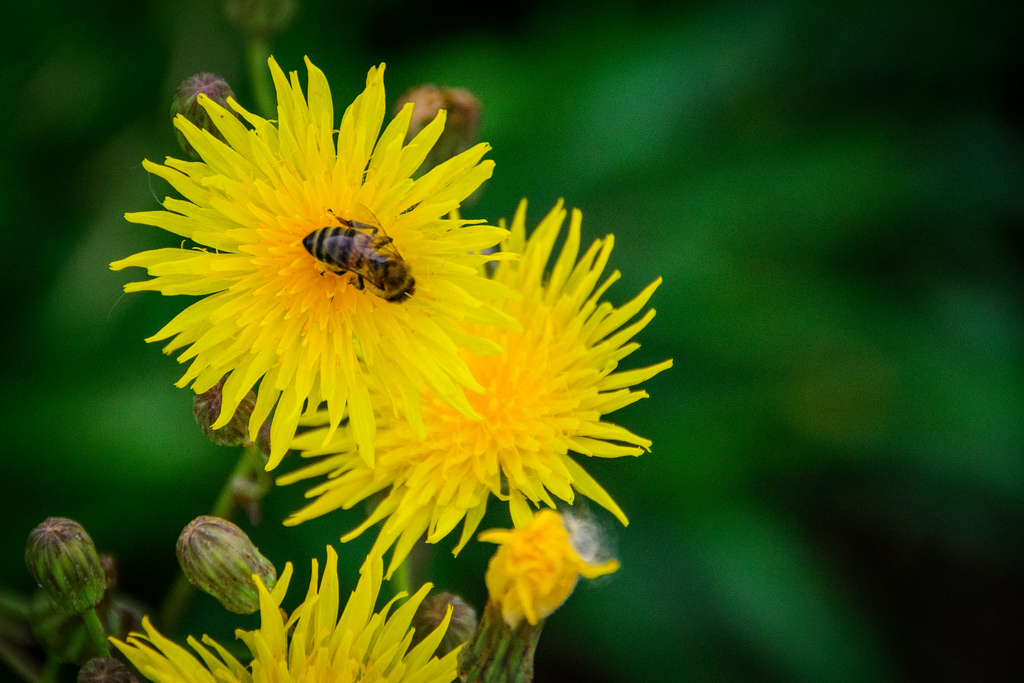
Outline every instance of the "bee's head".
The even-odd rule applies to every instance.
[[[387,271],[387,285],[386,290],[395,294],[385,299],[390,302],[402,302],[413,295],[415,288],[415,281],[407,269],[403,268],[394,268]]]

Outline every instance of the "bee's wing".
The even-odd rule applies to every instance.
[[[384,232],[381,222],[370,208],[363,204],[356,204],[352,207],[351,216],[351,222],[354,226],[366,231]]]
[[[381,253],[395,259],[402,259],[392,240],[385,230],[380,221],[369,207],[359,204],[353,208],[353,219],[350,223],[352,227],[374,237],[374,246]]]

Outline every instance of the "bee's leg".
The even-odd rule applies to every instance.
[[[378,226],[370,225],[370,236],[378,241],[378,246],[384,246],[393,242],[392,238],[385,233],[378,238],[378,234],[383,230]]]
[[[365,285],[364,284],[363,275],[356,275],[356,279],[354,284],[357,290],[363,290]]]

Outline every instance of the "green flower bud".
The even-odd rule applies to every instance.
[[[172,99],[171,110],[172,121],[179,114],[202,130],[208,131],[219,139],[224,140],[222,135],[213,123],[208,113],[198,102],[198,95],[203,94],[229,111],[233,112],[226,99],[236,97],[224,78],[212,73],[199,73],[182,82]],[[175,133],[180,147],[193,159],[199,159],[198,155],[181,131],[175,128]]]
[[[50,598],[58,611],[65,614],[81,614],[94,608],[103,598],[107,580],[93,542],[82,526],[73,520],[57,517],[49,517],[29,534],[25,555],[26,566],[38,584]]]
[[[248,423],[255,405],[256,395],[251,391],[243,398],[231,419],[224,427],[215,430],[210,427],[221,416],[222,392],[227,375],[219,383],[207,391],[194,396],[193,411],[197,424],[203,432],[214,444],[225,446],[250,445]]]
[[[137,679],[127,665],[111,657],[99,657],[90,660],[79,670],[76,683],[137,683]]]
[[[419,606],[413,619],[415,630],[413,644],[415,645],[438,627],[443,621],[450,605],[452,609],[452,617],[445,635],[434,654],[438,657],[442,657],[470,639],[477,627],[477,617],[475,609],[459,596],[446,592],[429,595]]]
[[[445,128],[420,169],[424,173],[434,167],[467,150],[477,143],[481,111],[480,101],[469,91],[459,88],[441,88],[428,84],[409,89],[396,103],[396,113],[410,102],[414,106],[406,141],[413,138],[435,119],[440,110],[446,110]]]
[[[200,516],[186,526],[179,537],[176,550],[179,563],[190,583],[219,600],[226,609],[235,613],[250,614],[259,609],[259,593],[251,575],[256,574],[268,590],[275,586],[277,575],[274,566],[260,554],[247,535],[235,525],[220,518],[209,516]]]

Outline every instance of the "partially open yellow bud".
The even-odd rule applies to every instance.
[[[590,564],[582,558],[574,546],[561,515],[552,510],[542,510],[527,524],[517,529],[484,531],[478,538],[482,541],[502,544],[489,563],[485,579],[491,602],[500,606],[503,619],[512,630],[525,618],[530,624],[535,625],[559,608],[571,594],[579,577],[592,578],[614,572],[621,566],[615,559],[598,564]]]

